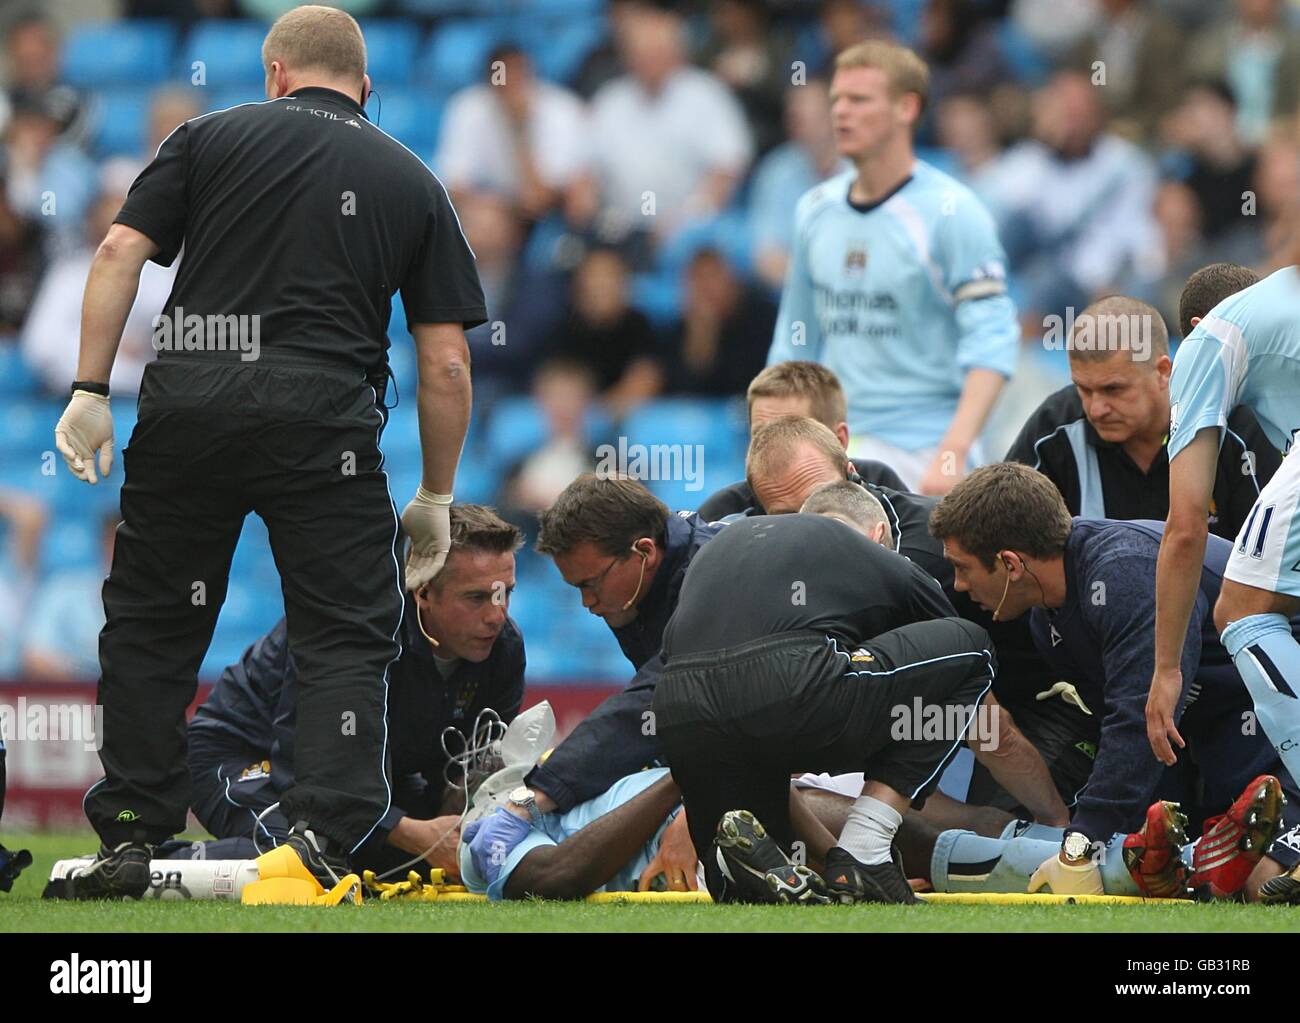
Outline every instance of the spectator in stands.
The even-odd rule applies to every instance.
[[[547,353],[576,360],[591,368],[600,397],[615,420],[620,420],[637,405],[661,392],[664,372],[649,319],[628,304],[627,266],[618,253],[608,248],[596,248],[589,252],[575,271],[571,289],[570,307],[561,326],[553,333],[544,346]]]
[[[620,41],[636,10],[647,6],[646,0],[606,0],[605,7],[606,33],[600,44],[587,54],[572,80],[576,93],[588,102],[602,86],[625,73],[626,69],[622,59],[622,46]]]
[[[818,14],[818,35],[819,51],[807,56],[801,53],[794,53],[795,58],[809,60],[808,72],[829,77],[833,71],[833,64],[835,55],[869,38],[888,38],[889,33],[881,11],[877,6],[864,4],[856,0],[822,0]]]
[[[982,5],[973,0],[928,0],[922,14],[919,52],[930,68],[930,103],[938,103],[955,92],[986,92],[1010,77],[996,34],[995,25]]]
[[[1176,322],[1179,299],[1186,280],[1193,271],[1211,261],[1202,230],[1202,211],[1192,190],[1183,182],[1165,181],[1158,187],[1152,212],[1158,226],[1164,269],[1163,276],[1150,288],[1150,300],[1160,311],[1167,323]],[[1254,241],[1253,251],[1258,251],[1258,237],[1253,234],[1243,240]],[[1253,263],[1253,258],[1240,258],[1234,250],[1234,261]]]
[[[819,182],[850,168],[850,163],[839,155],[831,124],[827,81],[814,77],[804,84],[788,87],[785,98],[785,123],[788,140],[765,155],[755,169],[750,188],[750,221],[756,270],[760,280],[778,290],[784,281],[794,230],[793,208],[801,196]]]
[[[99,635],[105,621],[101,595],[105,576],[111,563],[117,526],[121,519],[114,509],[102,518],[102,556],[100,565],[66,569],[49,574],[40,584],[32,603],[23,653],[23,672],[27,677],[38,680],[94,679],[100,674]]]
[[[1208,80],[1193,84],[1184,95],[1182,102],[1167,121],[1164,140],[1184,152],[1189,160],[1189,168],[1183,179],[1194,195],[1200,211],[1203,233],[1209,241],[1219,244],[1230,232],[1257,231],[1256,223],[1246,216],[1247,192],[1251,190],[1257,161],[1253,149],[1245,144],[1236,128],[1236,102],[1226,82]]]
[[[1288,27],[1285,0],[1236,0],[1234,13],[1212,24],[1199,33],[1185,52],[1185,63],[1199,74],[1227,81],[1237,101],[1238,128],[1242,138],[1251,145],[1263,142],[1275,120],[1293,115],[1300,100],[1300,29]]]
[[[782,140],[782,118],[783,96],[791,81],[788,38],[772,23],[765,0],[720,0],[710,6],[709,21],[711,32],[700,56],[700,63],[728,86],[740,101],[754,136],[756,153],[765,154]]]
[[[1012,148],[1000,162],[995,179],[987,182],[985,196],[999,220],[1000,233],[1023,289],[1025,320],[1036,323],[1044,313],[1061,313],[1068,306],[1079,308],[1121,283],[1128,290],[1147,285],[1159,275],[1159,263],[1150,265],[1158,240],[1151,210],[1156,184],[1155,168],[1149,158],[1134,145],[1108,131],[1100,97],[1087,76],[1070,70],[1057,73],[1034,97],[1034,138]]]
[[[26,611],[36,580],[41,540],[49,514],[42,502],[30,495],[0,487],[0,537],[5,541],[0,548],[0,678],[14,678],[21,667],[21,651],[26,622]]]
[[[1030,417],[1006,457],[1041,471],[1056,485],[1072,515],[1093,518],[1164,520],[1169,510],[1169,460],[1166,448],[1171,418],[1169,379],[1172,367],[1166,326],[1159,312],[1146,303],[1116,295],[1089,306],[1075,320],[1068,340],[1072,384],[1047,398]],[[1219,455],[1211,504],[1210,531],[1229,540],[1236,537],[1261,491],[1281,463],[1280,453],[1268,442],[1251,410],[1241,405],[1230,413]],[[1245,268],[1219,262],[1191,276],[1185,291],[1186,331],[1222,299],[1256,282],[1256,276]]]
[[[0,129],[5,125],[6,111],[35,102],[51,111],[65,140],[76,145],[84,145],[86,130],[85,104],[75,89],[59,82],[61,59],[61,43],[55,22],[37,7],[32,7],[11,19],[5,34],[6,86],[0,102]]]
[[[48,393],[63,395],[70,380],[75,379],[79,355],[77,340],[80,333],[82,300],[94,255],[125,200],[125,192],[104,191],[93,206],[86,221],[82,246],[56,259],[42,279],[21,334],[22,357],[42,381]],[[151,261],[144,266],[135,300],[127,319],[110,380],[113,393],[138,395],[145,366],[157,356],[153,343],[154,319],[166,305],[180,261],[165,268]]]
[[[521,302],[545,300],[550,296],[521,290],[519,276],[524,226],[511,203],[503,196],[484,191],[471,193],[457,203],[458,218],[467,240],[475,254],[475,261],[490,319],[465,333],[474,362],[475,384],[513,389],[525,388],[532,349],[524,325],[524,317],[516,315],[518,297]]]
[[[17,211],[10,202],[4,178],[0,175],[0,344],[16,340],[35,295],[40,275],[43,231],[43,225]]]
[[[537,528],[536,516],[551,506],[572,480],[596,467],[587,431],[587,419],[595,394],[594,378],[590,369],[581,362],[560,358],[548,360],[538,368],[533,380],[533,397],[546,426],[547,437],[536,449],[509,471],[500,504],[502,514],[521,528],[530,540],[535,539]]]
[[[193,88],[186,86],[166,86],[155,91],[151,97],[148,115],[148,138],[144,150],[133,156],[118,156],[105,161],[100,174],[106,190],[126,192],[139,174],[153,157],[162,143],[179,125],[203,112],[198,102]]]
[[[937,144],[957,158],[957,176],[979,194],[983,193],[986,178],[995,173],[998,162],[1004,152],[993,110],[988,100],[978,95],[967,93],[954,93],[935,106],[935,129]]]
[[[10,202],[22,216],[48,224],[45,255],[49,259],[78,243],[85,216],[95,196],[96,176],[94,164],[79,148],[61,137],[63,126],[58,109],[46,94],[29,94],[15,100],[4,133],[3,170]]]
[[[770,336],[776,320],[776,305],[764,292],[741,281],[720,251],[711,247],[701,247],[693,256],[684,273],[684,305],[682,317],[670,332],[666,392],[728,398],[743,393],[752,378],[763,368],[766,356],[765,338]]]
[[[590,133],[591,171],[571,210],[574,222],[591,224],[602,241],[627,243],[639,266],[646,262],[655,242],[670,237],[689,222],[709,218],[726,206],[752,158],[752,139],[740,104],[717,76],[686,64],[683,20],[674,12],[636,7],[624,14],[628,26],[619,41],[629,73],[604,85],[593,99]]]
[[[484,192],[509,201],[524,221],[537,221],[563,203],[585,166],[585,116],[581,100],[567,89],[536,78],[530,59],[517,45],[498,46],[489,56],[484,83],[470,86],[455,94],[448,103],[434,164],[458,207],[470,196]]]
[[[1287,255],[1295,251],[1289,244],[1300,218],[1300,143],[1286,133],[1278,133],[1260,148],[1255,178],[1255,195],[1265,251],[1266,268],[1275,269],[1295,261]]]
[[[1181,95],[1187,65],[1184,38],[1177,25],[1149,0],[1100,0],[1101,20],[1074,50],[1074,65],[1094,82],[1105,100],[1114,130],[1138,142],[1154,136],[1161,118],[1174,108]]]

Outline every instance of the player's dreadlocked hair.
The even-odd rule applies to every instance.
[[[1014,550],[1039,559],[1055,558],[1063,554],[1072,524],[1070,513],[1055,485],[1044,475],[1022,464],[1008,462],[981,467],[959,482],[931,512],[929,531],[942,542],[952,538],[987,568],[992,570],[998,551]]]

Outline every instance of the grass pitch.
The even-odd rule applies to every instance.
[[[35,860],[8,895],[0,894],[0,932],[579,932],[780,932],[803,933],[832,932],[1290,932],[1300,931],[1300,907],[1266,907],[1230,904],[1183,906],[922,906],[782,907],[689,905],[597,905],[535,901],[493,904],[367,902],[363,905],[331,908],[256,906],[212,902],[73,903],[41,901],[40,895],[54,860],[85,854],[96,846],[89,832],[70,835],[4,835],[9,849],[30,848]]]

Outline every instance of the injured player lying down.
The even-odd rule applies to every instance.
[[[681,811],[681,795],[667,768],[651,768],[625,776],[600,795],[564,813],[540,814],[529,823],[518,818],[520,833],[512,847],[478,866],[469,845],[481,821],[466,827],[460,850],[460,876],[470,891],[497,900],[536,897],[575,900],[597,892],[626,892],[661,888],[661,850],[670,823]],[[790,818],[811,866],[819,870],[836,839],[827,826],[838,832],[854,799],[834,791],[818,791],[816,800],[805,800],[801,782],[794,782],[790,794]],[[827,786],[841,791],[853,780],[847,777],[827,778]],[[703,872],[697,864],[697,877],[691,887],[703,887]]]

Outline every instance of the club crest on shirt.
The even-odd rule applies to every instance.
[[[857,241],[851,241],[845,255],[845,275],[851,277],[860,277],[865,274],[867,259],[867,252],[865,242]]]
[[[253,764],[243,770],[240,775],[238,780],[242,782],[270,777],[271,767],[269,760],[264,760]]]

